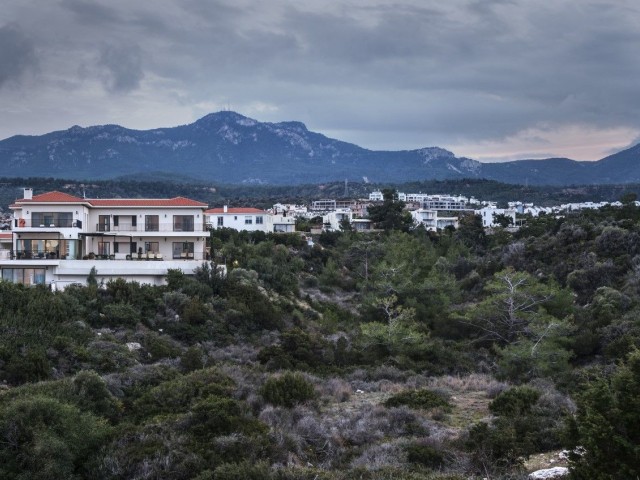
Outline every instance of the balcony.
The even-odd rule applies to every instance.
[[[172,222],[165,222],[134,225],[130,223],[119,222],[119,225],[100,224],[96,224],[96,232],[118,232],[129,233],[133,232],[137,233],[148,232],[202,232],[206,231],[203,224],[175,224]]]
[[[78,220],[62,219],[46,219],[42,220],[36,219],[36,220],[20,218],[21,219],[14,219],[14,229],[25,228],[44,228],[48,229],[53,228],[75,228],[82,229],[82,221]]]

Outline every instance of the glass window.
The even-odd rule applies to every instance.
[[[245,222],[243,223],[247,224],[251,224],[253,223],[252,218],[251,216],[245,216]]]
[[[159,242],[145,242],[145,253],[159,253]]]
[[[172,246],[173,258],[190,259],[194,259],[194,242],[173,242]]]
[[[159,216],[157,215],[145,215],[145,231],[159,231]]]
[[[194,231],[194,215],[173,215],[173,231]]]
[[[224,217],[222,216],[218,216],[217,219],[217,225],[220,227],[224,226],[223,225],[223,221]]]
[[[59,227],[68,228],[72,227],[73,220],[71,212],[32,212],[31,223],[32,227]]]
[[[110,254],[110,243],[106,242],[98,242],[98,255],[107,256]]]
[[[110,219],[109,215],[99,215],[98,226],[97,231],[102,232],[106,232],[110,231]]]
[[[256,216],[256,224],[263,224],[263,216]]]
[[[15,268],[13,269],[2,269],[2,279],[6,281],[10,281],[14,283],[23,283],[27,285],[44,284],[46,279],[45,274],[45,268]]]

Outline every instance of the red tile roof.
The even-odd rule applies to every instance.
[[[201,207],[206,208],[208,205],[204,203],[183,197],[176,197],[169,199],[89,199],[87,200],[92,206],[99,207],[173,207]]]
[[[17,208],[24,203],[39,203],[43,202],[50,203],[85,203],[95,207],[198,207],[207,208],[207,204],[183,197],[177,197],[169,199],[83,199],[66,193],[55,191],[33,196],[33,199],[17,199],[11,207]]]
[[[216,208],[210,209],[205,211],[205,214],[264,214],[268,213],[259,209],[247,207],[243,207],[239,208],[228,208],[226,213],[223,208]]]
[[[14,202],[17,204],[22,203],[44,202],[67,203],[71,202],[75,203],[79,203],[86,202],[84,199],[65,193],[57,191],[54,191],[36,195],[31,199],[18,199]]]

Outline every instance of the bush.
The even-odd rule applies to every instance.
[[[260,393],[264,397],[266,401],[274,405],[290,408],[300,403],[316,398],[316,393],[313,385],[299,373],[292,373],[288,372],[280,376],[269,378],[263,386]]]
[[[540,392],[532,388],[524,386],[520,386],[509,389],[501,393],[490,403],[489,408],[492,413],[496,415],[501,415],[511,417],[526,415],[530,413],[533,407],[537,402],[540,397]]]
[[[418,390],[412,390],[404,391],[392,396],[383,403],[387,407],[393,407],[406,406],[417,409],[430,409],[439,408],[445,411],[450,411],[452,407],[448,400],[443,394],[427,389],[420,389]]]
[[[407,459],[410,463],[415,463],[431,469],[439,469],[443,467],[445,463],[445,458],[442,452],[429,445],[417,444],[411,444],[406,447]]]

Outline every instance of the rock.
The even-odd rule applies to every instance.
[[[569,472],[568,468],[564,467],[553,467],[553,468],[538,470],[529,474],[528,479],[531,480],[537,480],[554,479],[563,477],[568,476]]]
[[[141,344],[137,342],[128,342],[130,343],[126,343],[126,345],[129,350],[129,351],[133,351],[138,350],[142,348]]]

